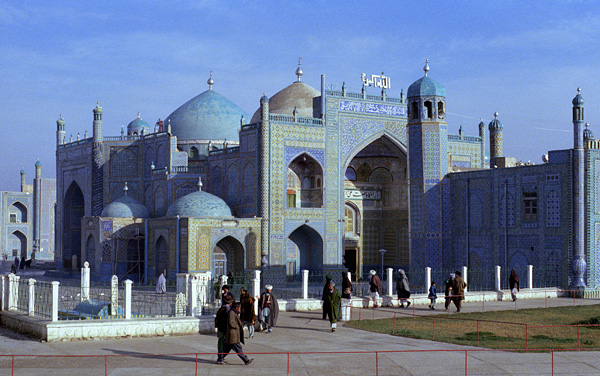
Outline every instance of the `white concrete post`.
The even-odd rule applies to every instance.
[[[431,269],[430,267],[426,267],[425,270],[425,290],[428,294],[431,286]]]
[[[84,263],[84,267],[81,270],[81,301],[88,300],[89,300],[90,284],[90,271],[89,264],[87,261]]]
[[[8,301],[9,306],[8,309],[11,310],[17,310],[18,302],[18,295],[19,283],[20,276],[16,276],[16,275],[11,273],[9,276],[9,303]]]
[[[387,273],[387,295],[389,296],[393,296],[393,270],[392,268],[388,268],[386,269]]]
[[[189,274],[185,273],[177,273],[176,276],[176,292],[177,294],[182,293],[186,297],[186,301],[188,298],[188,287],[190,276]]]
[[[526,286],[530,289],[533,289],[533,265],[528,265],[527,268],[527,279],[528,285]]]
[[[258,300],[260,296],[261,290],[260,291],[261,279],[261,271],[259,270],[255,270],[254,272],[254,276],[252,280],[253,283],[252,288],[252,295],[255,299],[254,304],[255,313],[258,314]]]
[[[59,288],[60,282],[56,281],[52,281],[52,312],[52,321],[57,323],[58,319],[59,292]]]
[[[497,291],[501,291],[501,266],[497,266],[499,265],[495,266],[495,290]]]
[[[467,286],[464,290],[464,292],[467,292],[468,286],[468,276],[467,271],[468,273],[467,266],[463,266],[462,269],[462,277],[467,285]]]
[[[7,310],[8,308],[8,276],[6,275],[2,275],[0,276],[1,292],[1,299],[0,310]]]
[[[199,314],[198,311],[197,299],[198,293],[198,279],[194,278],[192,278],[191,280],[190,278],[189,293],[188,297],[189,315],[191,316],[195,316]]]
[[[124,281],[125,289],[125,298],[124,307],[125,319],[131,319],[132,313],[132,283],[134,283],[130,280],[126,280]]]
[[[308,284],[309,270],[302,270],[303,291],[303,299],[308,299]]]
[[[36,280],[31,278],[28,281],[28,315],[30,316],[34,316],[35,312],[35,284]]]
[[[111,279],[111,315],[114,315],[113,316],[117,314],[118,298],[118,277],[114,274]]]
[[[222,275],[221,278],[221,290],[224,285],[227,285],[228,281],[228,277],[226,275]]]

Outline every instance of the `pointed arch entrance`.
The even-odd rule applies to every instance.
[[[82,191],[77,183],[73,182],[67,191],[64,197],[63,218],[63,264],[65,268],[76,268],[80,267],[81,255],[81,219],[84,215],[85,201]]]
[[[294,276],[299,274],[301,270],[307,270],[316,271],[323,268],[323,241],[321,235],[314,229],[307,225],[302,225],[290,234],[286,241],[286,272],[288,276]]]
[[[370,269],[381,270],[381,255],[377,250],[386,249],[383,267],[409,267],[408,226],[408,196],[407,157],[404,146],[385,133],[365,144],[351,156],[343,170],[345,200],[343,204],[344,220],[344,261],[347,268],[355,271],[358,278]]]
[[[27,257],[27,237],[20,231],[15,231],[9,236],[8,243],[13,257]]]
[[[287,171],[287,207],[319,208],[323,206],[323,170],[320,164],[312,157],[308,153],[303,153],[292,161],[289,165]]]
[[[230,272],[235,275],[242,273],[245,269],[245,259],[244,257],[245,253],[243,245],[238,240],[231,236],[227,236],[219,241],[213,249],[212,258],[212,271],[214,276],[225,275],[229,274]]]

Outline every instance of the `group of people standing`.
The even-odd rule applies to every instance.
[[[254,299],[245,287],[241,288],[240,300],[236,303],[235,298],[228,285],[223,285],[221,296],[221,307],[217,312],[215,319],[215,324],[218,340],[218,351],[217,364],[225,364],[224,360],[228,353],[233,349],[247,366],[254,360],[247,357],[243,352],[241,344],[244,344],[244,328],[248,328],[249,338],[253,338],[255,333],[256,317],[254,307]],[[278,304],[276,296],[272,293],[273,285],[266,285],[265,290],[261,295],[258,301],[259,330],[267,333],[271,333],[273,328],[276,324],[279,311]]]
[[[412,304],[409,299],[411,295],[410,290],[409,282],[405,272],[402,268],[397,270],[398,275],[396,281],[396,285],[397,295],[399,303],[399,307],[408,307]],[[373,303],[373,308],[378,308],[380,305],[380,298],[382,291],[382,284],[380,279],[375,270],[370,270],[369,283],[369,289]]]

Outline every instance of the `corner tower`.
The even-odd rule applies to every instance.
[[[488,124],[490,135],[490,168],[494,168],[496,164],[495,159],[503,156],[503,126],[502,122],[498,118],[498,112],[494,112],[494,119]]]
[[[409,153],[410,224],[411,238],[410,242],[411,256],[411,270],[420,270],[425,267],[440,268],[442,263],[443,249],[442,236],[443,232],[442,211],[444,189],[442,180],[448,171],[447,143],[448,137],[445,116],[445,90],[443,86],[427,76],[429,69],[428,60],[424,68],[425,75],[410,86],[407,92],[408,112],[408,121],[407,125]]]
[[[103,207],[103,178],[104,154],[102,128],[102,119],[103,111],[98,102],[97,105],[93,110],[93,132],[92,155],[92,183],[91,212],[93,216],[98,216],[101,214]]]
[[[572,101],[573,107],[573,132],[574,138],[573,161],[573,230],[571,267],[572,267],[571,287],[582,289],[586,287],[584,277],[586,273],[587,267],[585,251],[585,164],[584,143],[584,101],[581,95],[581,89],[577,88],[578,93]]]

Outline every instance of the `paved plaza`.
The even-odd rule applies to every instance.
[[[244,349],[255,361],[246,367],[236,355],[227,356],[227,365],[215,365],[216,355],[206,354],[216,352],[216,335],[203,335],[44,343],[2,328],[0,332],[0,353],[4,355],[26,355],[14,357],[14,375],[103,375],[107,366],[107,375],[194,375],[196,371],[196,353],[198,353],[198,375],[265,374],[288,374],[288,353],[306,353],[289,355],[289,372],[293,375],[320,375],[325,374],[370,375],[384,375],[432,375],[465,374],[465,360],[467,375],[551,375],[553,365],[555,375],[600,375],[600,358],[595,351],[543,353],[515,353],[499,351],[488,351],[477,348],[379,334],[349,328],[339,325],[335,333],[330,333],[328,321],[322,320],[320,311],[307,312],[281,312],[278,324],[272,334],[257,333],[253,339],[247,339]],[[402,326],[402,315],[412,313],[412,309],[382,308],[375,311],[375,317],[389,317],[398,312],[398,329]],[[566,309],[574,304],[596,304],[596,300],[576,300],[561,298],[547,300],[548,306],[564,305]],[[486,302],[485,311],[515,309],[514,302]],[[546,300],[517,300],[517,308],[544,307]],[[11,375],[12,356],[0,358],[0,374]],[[445,315],[443,311],[432,311],[423,306],[417,306],[414,314],[434,314]],[[481,304],[469,303],[464,306],[464,312],[482,311]],[[373,318],[373,310],[365,309],[360,313],[363,319]]]

